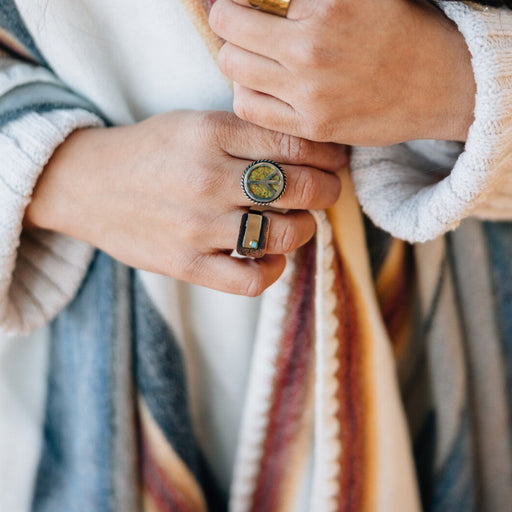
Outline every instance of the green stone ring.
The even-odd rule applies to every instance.
[[[241,182],[241,186],[244,193],[251,201],[259,205],[267,205],[275,201],[281,197],[285,190],[286,186],[286,176],[284,171],[277,163],[267,160],[259,160],[251,163],[245,170],[242,176]]]

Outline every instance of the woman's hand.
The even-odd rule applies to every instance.
[[[458,140],[465,140],[473,118],[475,87],[469,52],[462,36],[454,25],[437,9],[423,0],[291,0],[287,19],[250,8],[247,0],[217,0],[210,13],[211,28],[226,41],[217,59],[223,72],[235,82],[234,110],[239,117],[267,128],[313,140],[339,142],[358,145],[383,145],[421,138]]]
[[[279,277],[285,265],[284,255],[306,242],[314,235],[315,223],[306,209],[327,208],[337,200],[341,184],[334,172],[346,163],[345,149],[334,144],[319,144],[272,132],[242,121],[232,114],[220,112],[203,113],[182,111],[160,115],[129,127],[80,130],[71,135],[57,150],[41,176],[25,218],[25,225],[53,230],[85,241],[105,251],[128,265],[228,292],[253,296],[259,294]],[[274,206],[291,210],[286,214],[275,211],[264,213],[270,220],[270,230],[266,256],[258,260],[234,258],[229,255],[236,245],[241,217],[251,204],[241,191],[240,180],[245,167],[254,159],[271,159],[281,163],[287,172],[287,190]]]

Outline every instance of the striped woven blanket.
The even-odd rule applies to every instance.
[[[75,299],[51,324],[51,346],[43,448],[31,506],[36,512],[85,511],[275,512],[294,511],[329,512],[438,512],[505,511],[512,507],[512,258],[512,225],[466,221],[455,233],[414,248],[381,232],[362,216],[346,170],[341,201],[327,212],[313,212],[318,226],[316,238],[290,258],[284,276],[265,293],[257,335],[232,486],[229,496],[220,493],[194,437],[188,404],[183,357],[175,337],[152,304],[137,273],[98,250]],[[31,111],[82,108],[103,116],[91,103],[63,85],[37,81],[12,90],[0,98],[0,126]],[[16,58],[47,68],[11,0],[0,1],[0,59]],[[213,55],[221,45],[206,25],[210,1],[182,0]]]

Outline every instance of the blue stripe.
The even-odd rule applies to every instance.
[[[432,502],[428,512],[476,512],[479,492],[475,470],[474,451],[468,411],[463,411],[461,415],[458,432],[449,453],[441,467],[436,473],[434,480]]]
[[[416,469],[419,489],[424,512],[431,510],[433,495],[433,482],[436,439],[436,416],[434,410],[430,410],[426,416],[423,424],[414,441],[414,458]]]
[[[132,375],[154,418],[175,450],[199,481],[213,510],[225,510],[226,502],[213,480],[195,439],[188,407],[184,365],[180,349],[171,332],[152,304],[143,286],[131,270],[98,251],[76,297],[51,325],[51,342],[46,413],[43,448],[33,498],[34,512],[116,511],[114,485],[132,485],[140,476],[124,473],[125,483],[112,482],[116,465],[115,441],[122,433],[116,431],[115,422],[119,408],[131,408],[134,424],[126,427],[137,430],[136,409],[137,392],[127,379],[128,390],[115,394],[115,374],[121,372]],[[115,350],[130,350],[134,353],[133,367],[119,369],[119,361],[133,360],[116,356]],[[120,341],[115,325],[122,325],[127,339]],[[125,448],[137,454],[139,448],[136,443]],[[121,396],[127,396],[128,403],[119,403]]]
[[[112,338],[115,334],[114,316],[116,304],[115,262],[105,255],[98,253],[77,296],[70,306],[52,323],[46,419],[44,430],[44,445],[33,498],[33,510],[39,512],[59,512],[84,510],[99,512],[111,510],[111,439],[114,434],[111,419],[115,405],[111,401]]]
[[[184,462],[200,484],[210,509],[215,512],[224,512],[227,508],[227,498],[219,487],[194,436],[191,417],[189,410],[184,361],[181,350],[174,336],[161,316],[156,310],[146,292],[143,283],[136,277],[134,281],[133,292],[133,333],[136,339],[135,350],[135,372],[137,386],[154,418],[169,443]]]
[[[99,116],[107,125],[111,125],[110,121],[103,114],[93,103],[61,85],[37,82],[17,87],[0,97],[0,126],[17,119],[28,112],[37,112],[41,113],[59,109],[67,109],[82,108]],[[0,26],[8,32],[31,52],[34,59],[40,66],[50,69],[49,65],[38,49],[34,41],[26,27],[13,0],[0,0]]]
[[[152,414],[168,441],[182,459],[198,478],[199,475],[198,455],[195,441],[192,435],[192,423],[187,400],[186,380],[182,353],[173,335],[152,304],[140,280],[135,278],[133,299],[134,304],[133,328],[136,341],[136,366],[135,370],[137,386]]]
[[[0,97],[0,126],[17,119],[26,113],[33,112],[42,113],[60,109],[75,109],[79,108],[93,113],[100,117],[107,125],[111,124],[97,107],[88,100],[62,86],[45,82],[32,82],[14,88]]]
[[[512,408],[512,223],[484,223],[484,232],[487,239],[487,245],[493,279],[494,292],[497,305],[496,309],[498,328],[501,344],[503,366],[506,372],[506,387],[509,409],[508,414],[511,439],[512,437],[512,422],[511,418]],[[507,455],[512,458],[512,454]]]

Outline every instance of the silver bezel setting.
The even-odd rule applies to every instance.
[[[282,167],[278,163],[268,160],[262,159],[264,160],[258,160],[253,162],[245,169],[241,179],[241,187],[246,197],[254,203],[261,206],[268,205],[278,200],[283,194],[286,188],[286,174]],[[252,171],[256,168],[263,165],[274,169],[280,178],[279,188],[276,190],[272,190],[273,195],[267,199],[264,199],[252,193],[250,189],[250,182],[249,178]]]

